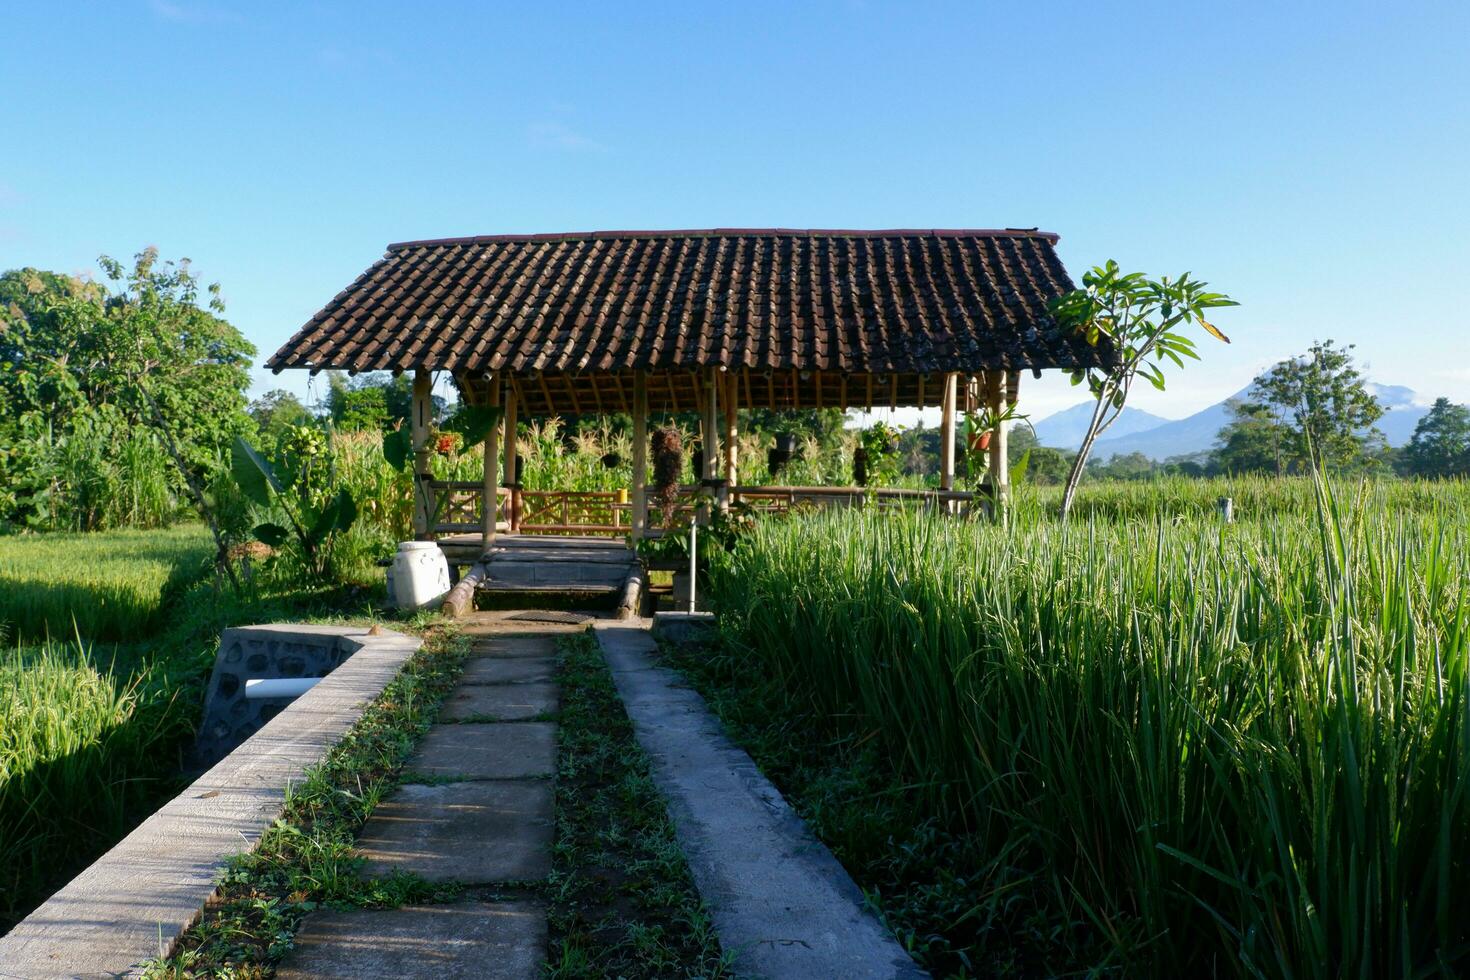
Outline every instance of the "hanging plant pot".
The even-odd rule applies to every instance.
[[[775,450],[785,454],[788,461],[796,452],[798,447],[799,439],[797,435],[789,433],[783,433],[775,436]]]
[[[992,431],[988,429],[984,430],[968,432],[967,437],[968,448],[971,453],[983,452],[988,450],[991,441]]]
[[[615,469],[622,463],[622,457],[617,452],[610,452],[605,454],[600,458],[603,466],[608,469]]]
[[[702,478],[703,470],[704,453],[702,448],[693,451],[690,455],[693,472],[696,480]]]

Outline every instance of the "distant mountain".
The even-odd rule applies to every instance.
[[[1227,399],[1183,419],[1169,421],[1129,407],[1094,449],[1094,458],[1101,459],[1138,452],[1157,460],[1214,449],[1219,431],[1229,422]],[[1405,386],[1371,384],[1367,387],[1387,410],[1377,425],[1392,446],[1402,446],[1409,441],[1418,422],[1428,410],[1427,401]],[[1072,449],[1079,447],[1093,404],[1086,402],[1050,416],[1035,425],[1041,444]],[[1231,397],[1240,399],[1249,391],[1249,386]]]
[[[1079,446],[1089,424],[1095,403],[1088,401],[1052,415],[1034,424],[1038,440],[1041,445],[1074,449]],[[1154,428],[1170,421],[1164,418],[1139,409],[1127,407],[1109,430],[1109,435],[1126,435]]]

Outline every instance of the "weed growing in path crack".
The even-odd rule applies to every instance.
[[[695,889],[661,797],[652,781],[648,759],[639,747],[592,632],[565,637],[560,646],[561,711],[559,769],[556,785],[557,821],[552,874],[547,884],[551,940],[548,974],[557,978],[630,977],[728,977],[729,958],[722,955],[707,912]]]

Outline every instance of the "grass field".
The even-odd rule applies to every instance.
[[[373,593],[350,587],[281,591],[259,584],[240,594],[217,590],[208,572],[210,535],[198,526],[163,530],[38,535],[0,539],[0,617],[12,624],[0,649],[0,932],[136,825],[179,786],[181,757],[198,721],[203,680],[212,664],[221,628],[245,622],[326,619],[370,611]]]
[[[1035,975],[1099,969],[1131,975],[1404,976],[1463,971],[1470,963],[1470,924],[1458,912],[1470,899],[1470,493],[1464,484],[1375,484],[1317,497],[1313,483],[1296,481],[1263,498],[1235,489],[1248,520],[1225,527],[1207,516],[1220,485],[1198,484],[1169,512],[1152,485],[1092,488],[1082,496],[1093,517],[1063,527],[1024,508],[1009,529],[908,514],[826,513],[765,522],[713,572],[726,649],[704,669],[768,741],[805,744],[804,761],[781,747],[799,778],[792,791],[909,939],[938,971]],[[821,757],[846,759],[843,768],[813,766]]]
[[[0,537],[0,637],[11,643],[52,639],[69,640],[78,635],[89,640],[128,642],[143,638],[158,627],[165,602],[205,574],[213,550],[208,533],[202,526],[190,525],[169,529],[112,531],[92,534],[62,533]]]

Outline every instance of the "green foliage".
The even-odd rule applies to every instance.
[[[1470,408],[1452,403],[1447,398],[1438,398],[1425,416],[1419,420],[1411,441],[1404,451],[1402,461],[1405,472],[1415,476],[1440,478],[1470,476]]]
[[[350,489],[338,483],[333,452],[324,433],[311,427],[295,427],[287,432],[274,465],[242,438],[237,438],[233,447],[232,471],[242,492],[264,512],[282,515],[287,525],[265,520],[252,530],[256,538],[268,547],[287,550],[298,573],[311,578],[330,578],[336,569],[333,546],[357,519],[357,505]]]
[[[161,682],[162,670],[154,665],[118,678],[96,664],[86,645],[48,642],[38,648],[0,650],[0,932],[9,927],[57,878],[57,872],[73,872],[132,827],[152,806],[160,785],[167,785],[169,764],[176,764],[175,746],[191,732],[183,712],[173,710],[172,695]]]
[[[1313,344],[1307,354],[1282,361],[1255,379],[1247,404],[1236,413],[1237,421],[1248,417],[1256,433],[1265,432],[1273,416],[1277,429],[1273,436],[1256,435],[1257,444],[1273,439],[1279,459],[1284,459],[1287,468],[1299,472],[1325,468],[1341,469],[1363,460],[1372,442],[1382,443],[1382,436],[1374,426],[1384,410],[1366,388],[1365,380],[1353,363],[1352,345],[1336,346],[1330,340]]]
[[[1288,489],[1288,513],[1247,508],[1242,521],[1048,523],[1040,506],[1022,501],[1008,530],[911,513],[840,511],[763,523],[713,571],[713,593],[731,656],[785,692],[798,738],[864,746],[912,804],[890,833],[920,849],[957,839],[969,846],[948,854],[946,900],[936,917],[907,927],[984,965],[1015,941],[1044,959],[1017,968],[1025,976],[1113,969],[1125,975],[1414,976],[1466,970],[1470,927],[1455,911],[1470,900],[1465,841],[1470,839],[1470,562],[1470,500],[1462,485],[1365,484],[1350,506],[1306,480],[1258,483]],[[877,896],[882,907],[920,901],[908,892]],[[891,848],[881,827],[870,827],[871,847]],[[1134,485],[1118,492],[1147,499],[1154,489]],[[925,843],[916,824],[943,832]]]
[[[1086,383],[1097,403],[1067,481],[1062,503],[1062,517],[1067,517],[1094,443],[1120,417],[1135,380],[1141,376],[1160,391],[1166,386],[1163,371],[1167,361],[1182,369],[1185,358],[1198,359],[1193,340],[1179,332],[1182,326],[1193,323],[1218,340],[1228,343],[1229,339],[1203,316],[1208,309],[1239,305],[1223,294],[1205,290],[1206,284],[1185,273],[1177,278],[1150,279],[1141,273],[1122,274],[1117,263],[1110,260],[1103,266],[1095,267],[1083,276],[1083,287],[1055,299],[1050,310],[1063,330],[1078,333],[1100,350],[1102,364],[1072,372],[1072,384]]]
[[[378,372],[361,375],[349,380],[335,370],[327,375],[326,411],[334,427],[343,431],[376,431],[399,425],[407,426],[411,422],[412,404],[412,379],[406,374],[394,376]],[[434,419],[443,415],[444,401],[442,397],[432,396]]]
[[[160,623],[165,604],[206,573],[210,550],[207,532],[196,524],[160,531],[124,530],[90,534],[55,534],[0,537],[0,636],[13,640],[68,639],[79,635],[93,640],[130,641],[148,637]]]
[[[293,393],[280,389],[274,389],[249,404],[249,413],[256,426],[261,444],[268,447],[274,447],[292,428],[312,424],[315,418]]]
[[[140,252],[130,268],[104,256],[99,263],[111,287],[27,269],[0,275],[0,484],[0,523],[42,528],[92,529],[132,523],[155,526],[175,517],[190,478],[207,479],[232,436],[250,429],[244,398],[253,346],[216,313],[222,310],[217,286],[209,287],[208,310],[199,306],[199,285],[187,262],[159,264],[155,250]]]

